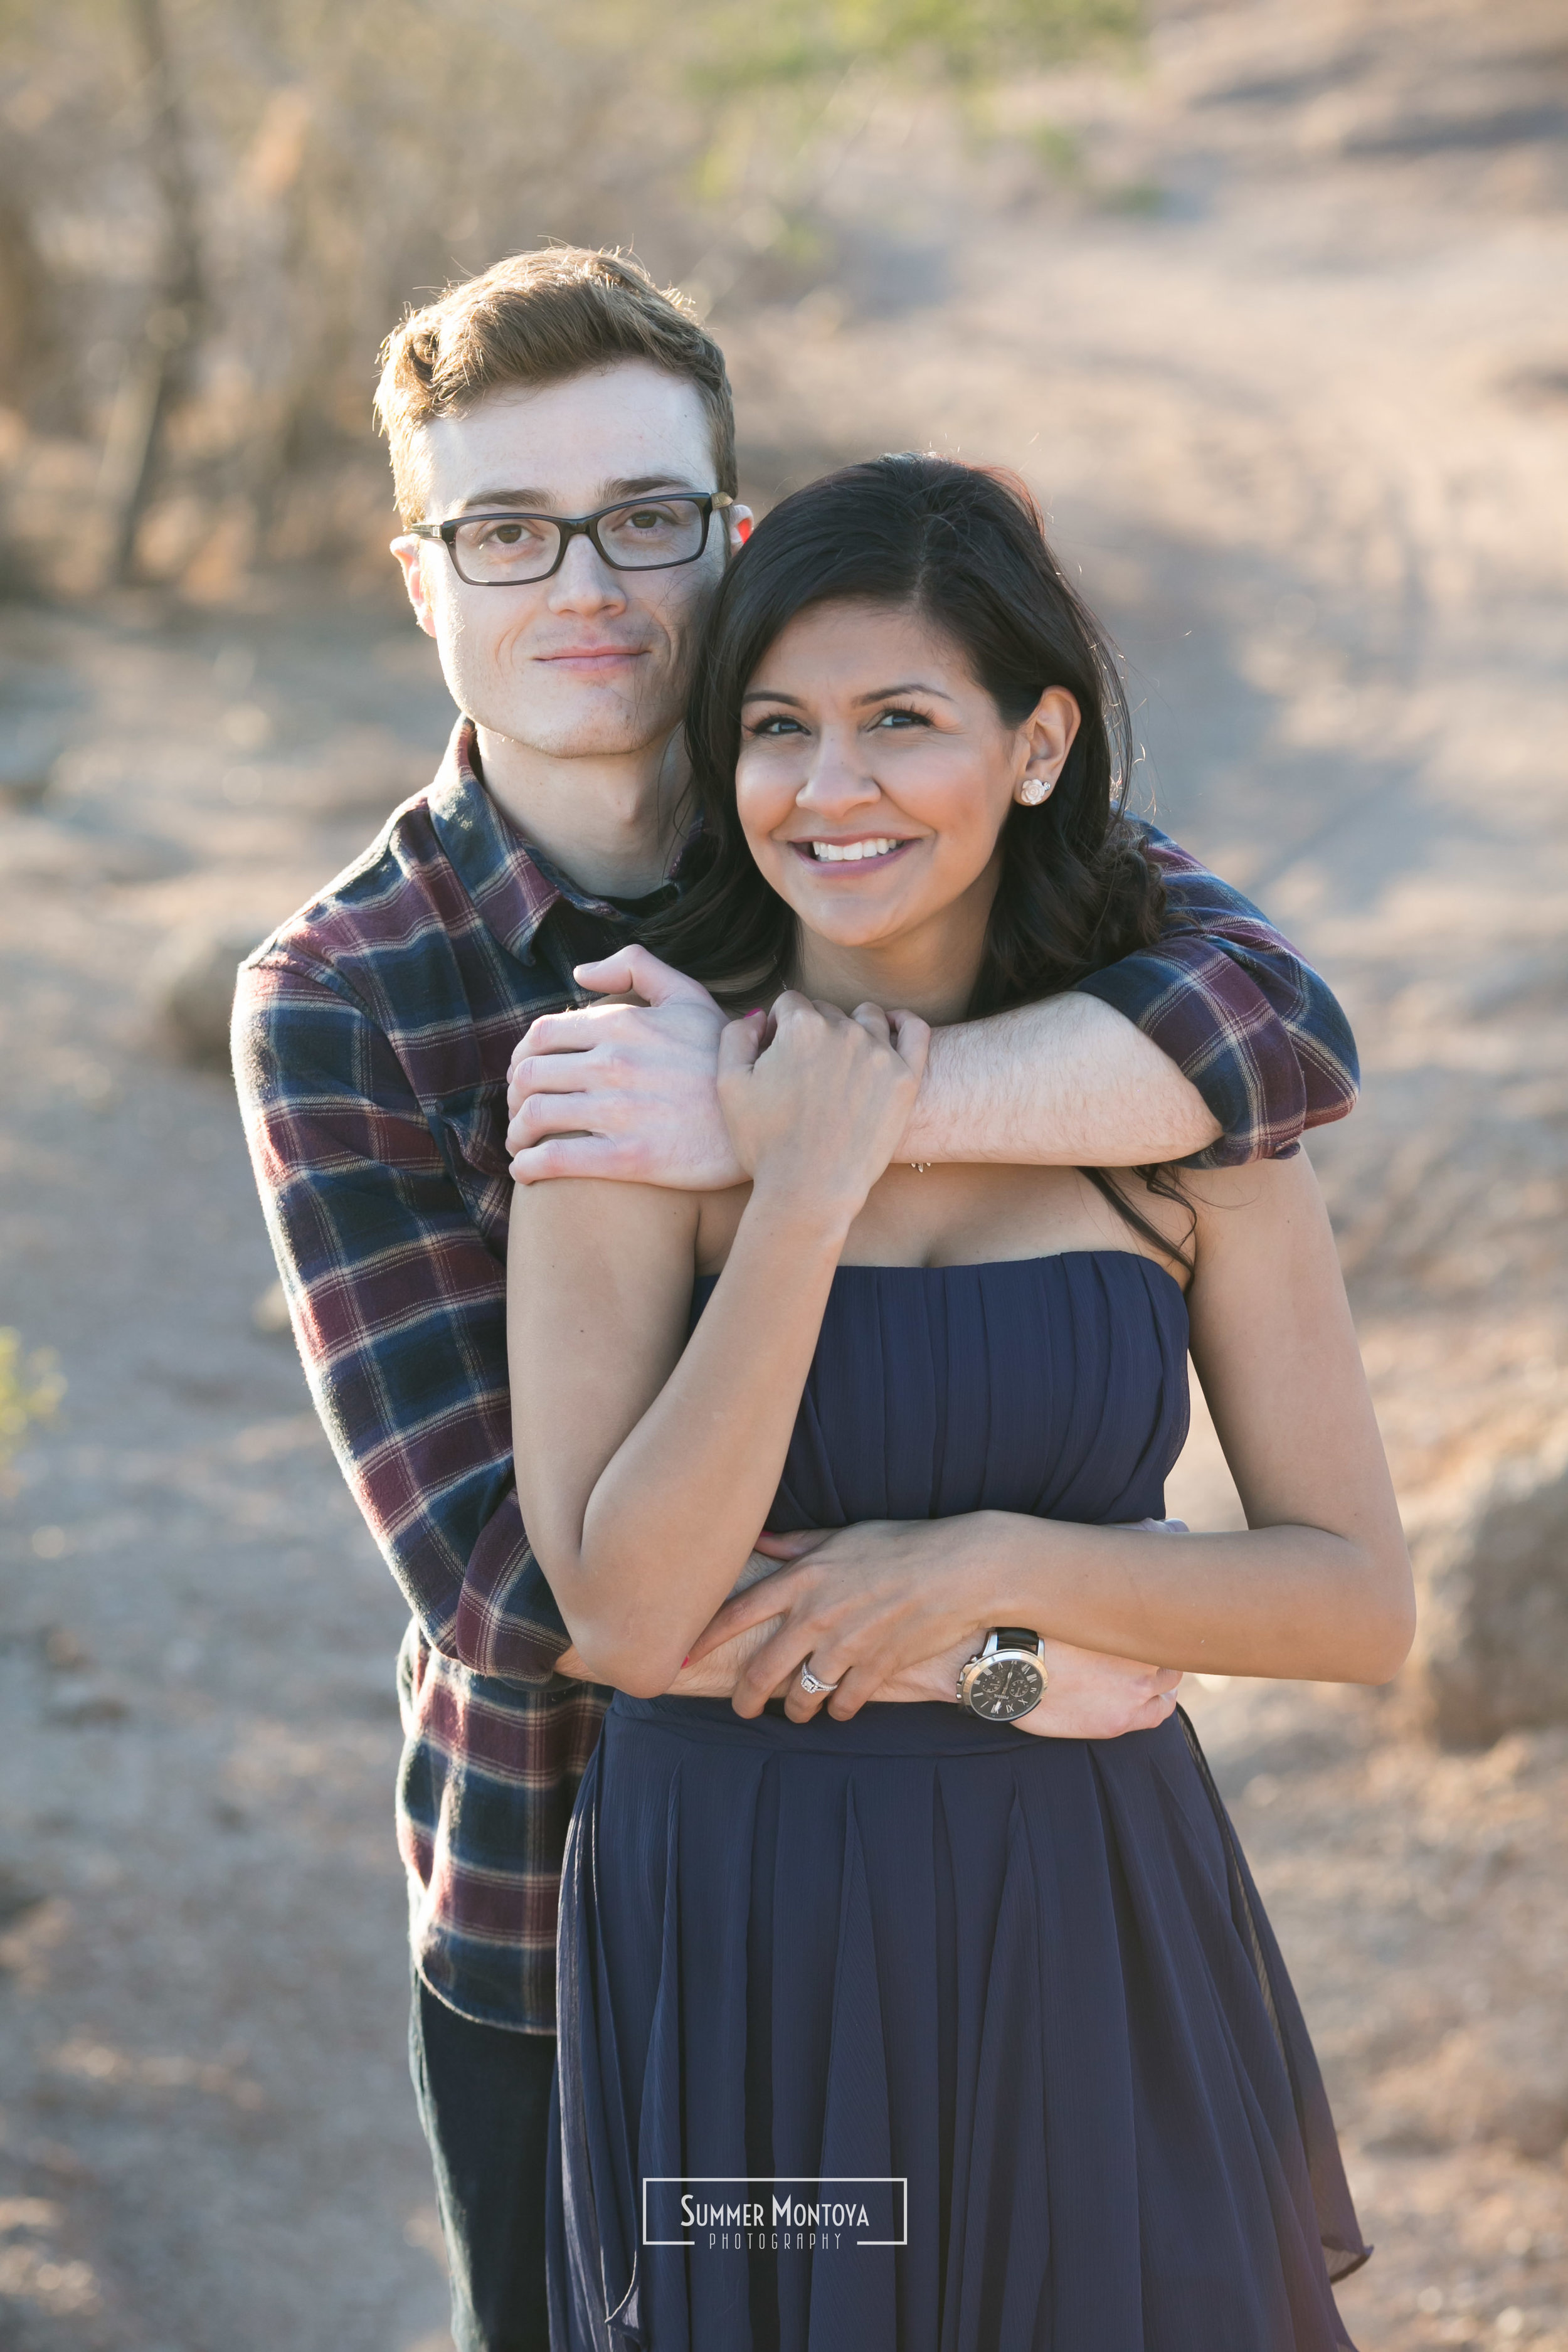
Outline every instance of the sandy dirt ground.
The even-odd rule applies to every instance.
[[[1363,1041],[1366,1097],[1352,1122],[1316,1140],[1401,1493],[1419,1526],[1476,1463],[1531,1447],[1568,1412],[1568,1283],[1559,1238],[1568,1187],[1568,40],[1557,6],[1239,3],[1163,14],[1145,77],[1065,76],[1051,96],[1072,168],[1044,200],[994,152],[959,156],[915,119],[874,121],[843,166],[832,200],[852,223],[841,296],[718,321],[732,351],[752,478],[764,492],[843,453],[928,443],[1020,466],[1127,651],[1146,752],[1138,788],[1165,825],[1262,899],[1342,991]],[[405,2065],[404,1901],[391,1835],[399,1601],[340,1483],[268,1302],[272,1272],[226,1076],[178,1060],[153,1013],[160,966],[193,927],[255,939],[356,851],[434,762],[450,715],[430,651],[389,600],[290,596],[272,586],[224,611],[142,604],[3,614],[0,700],[11,735],[58,729],[66,745],[46,793],[0,805],[0,1319],[58,1351],[69,1391],[0,1502],[0,1664],[8,1765],[0,1790],[0,2346],[27,2352],[429,2352],[447,2342],[438,2235]],[[1420,1737],[1407,1696],[1227,1684],[1191,1697],[1317,2034],[1374,2260],[1341,2294],[1362,2352],[1525,2341],[1568,2352],[1568,1727],[1445,1755]],[[1171,1498],[1194,1522],[1234,1519],[1235,1497],[1201,1423]]]

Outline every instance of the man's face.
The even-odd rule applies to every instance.
[[[695,633],[724,565],[727,535],[743,536],[744,509],[714,515],[704,551],[698,561],[665,570],[628,572],[609,568],[585,536],[570,541],[561,568],[549,579],[520,584],[470,585],[460,580],[440,542],[403,540],[395,544],[419,625],[438,642],[444,673],[456,702],[484,729],[538,753],[563,758],[632,755],[665,741],[681,719]],[[430,486],[424,520],[510,509],[576,516],[653,490],[716,489],[710,420],[696,385],[640,362],[627,362],[539,389],[497,392],[463,415],[439,418],[424,426]]]

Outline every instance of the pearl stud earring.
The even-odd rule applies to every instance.
[[[1031,807],[1039,805],[1048,799],[1055,788],[1055,781],[1032,776],[1025,778],[1018,788],[1016,797],[1021,803]]]

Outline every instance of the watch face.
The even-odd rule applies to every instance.
[[[1046,1685],[1039,1665],[1033,1658],[1003,1653],[986,1661],[971,1675],[968,1690],[968,1704],[974,1712],[989,1720],[1010,1721],[1029,1711],[1042,1697]]]

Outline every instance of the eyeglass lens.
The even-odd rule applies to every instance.
[[[659,568],[694,559],[701,551],[705,529],[704,507],[696,500],[673,499],[631,502],[605,513],[596,523],[597,541],[607,561],[616,568],[629,570]],[[561,529],[546,518],[480,517],[458,525],[452,548],[459,573],[470,583],[521,582],[545,576],[554,567],[560,549]]]

